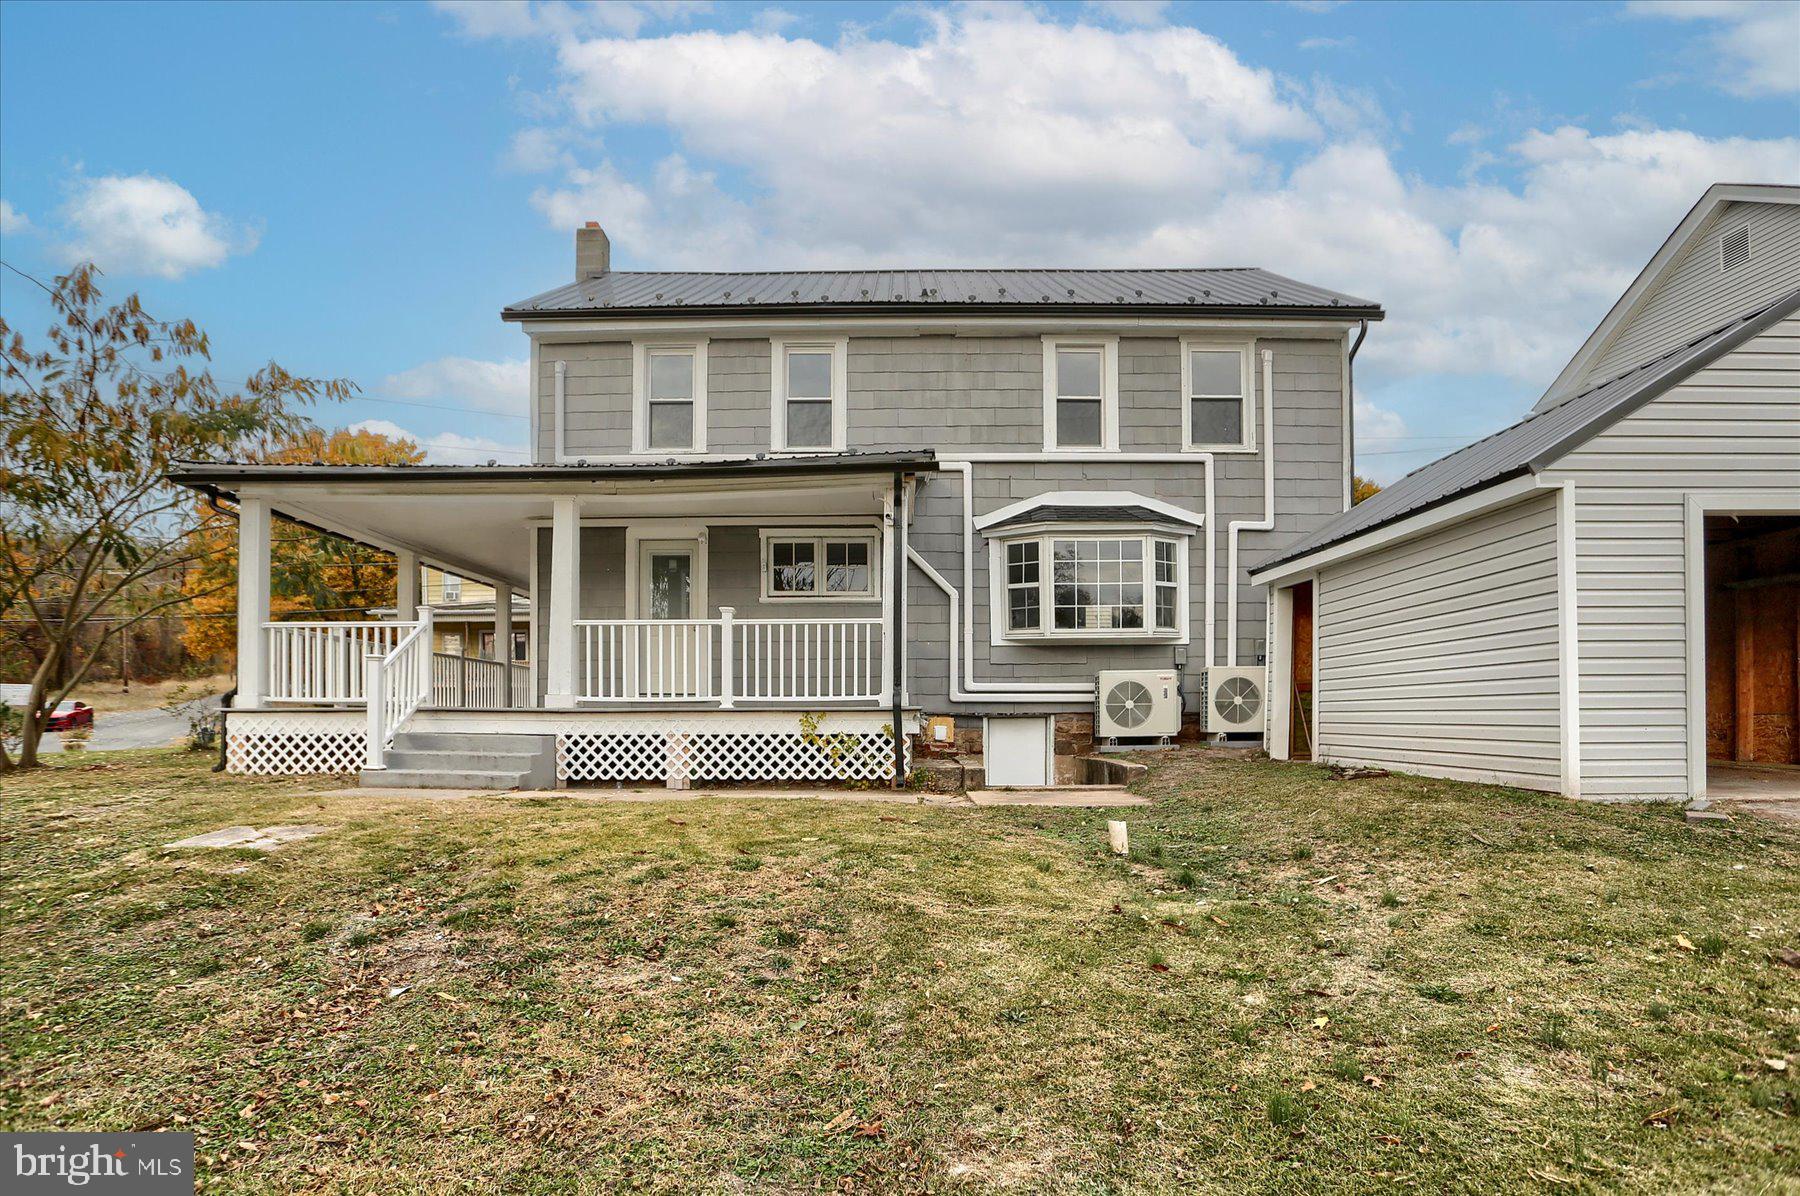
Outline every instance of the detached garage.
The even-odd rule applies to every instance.
[[[1525,420],[1411,474],[1251,573],[1270,590],[1270,745],[1272,754],[1516,785],[1600,800],[1699,799],[1738,766],[1754,766],[1800,786],[1800,406],[1800,188],[1713,187]]]

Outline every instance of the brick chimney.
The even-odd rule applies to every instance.
[[[610,241],[600,225],[593,221],[589,221],[575,231],[576,282],[600,277],[610,270]]]

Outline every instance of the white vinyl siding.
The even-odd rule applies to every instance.
[[[1746,508],[1800,494],[1800,319],[1787,319],[1727,354],[1553,464],[1545,478],[1574,481],[1576,488],[1583,797],[1682,797],[1688,795],[1686,719],[1685,500],[1688,493],[1742,497]]]
[[[1328,568],[1321,574],[1317,593],[1316,722],[1320,758],[1440,776],[1554,790],[1561,786],[1561,709],[1559,682],[1556,498],[1547,493]]]
[[[1677,261],[1596,356],[1576,389],[1583,389],[1616,376],[1692,338],[1723,325],[1735,315],[1772,300],[1793,289],[1800,274],[1800,204],[1728,203],[1695,237]],[[1749,230],[1750,260],[1728,271],[1721,269],[1720,238],[1738,229]]]

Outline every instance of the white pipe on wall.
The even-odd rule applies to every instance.
[[[1263,396],[1263,437],[1261,448],[1264,461],[1264,517],[1256,520],[1236,520],[1229,525],[1227,539],[1228,575],[1227,598],[1227,635],[1226,662],[1228,666],[1238,665],[1238,655],[1236,590],[1238,586],[1238,536],[1241,531],[1269,531],[1275,528],[1274,426],[1272,388],[1272,351],[1266,348],[1261,351],[1261,379]]]

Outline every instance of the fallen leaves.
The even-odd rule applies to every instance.
[[[1695,948],[1694,944],[1683,935],[1677,933],[1673,938],[1674,945],[1679,949],[1685,952],[1693,952]]]

